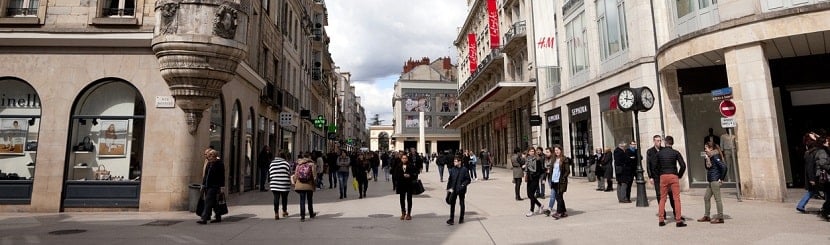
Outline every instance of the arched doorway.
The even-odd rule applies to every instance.
[[[34,175],[36,166],[37,148],[40,124],[41,106],[38,94],[31,85],[21,79],[5,77],[0,79],[0,87],[3,91],[0,95],[0,191],[0,204],[30,204],[33,187]]]
[[[243,191],[249,191],[253,189],[255,184],[254,179],[254,173],[255,169],[254,164],[254,154],[255,149],[254,140],[255,117],[253,108],[249,108],[249,114],[246,121],[244,139],[245,139],[244,146],[243,178],[244,182]]]
[[[224,103],[221,95],[220,97],[215,100],[210,110],[211,114],[210,118],[209,135],[209,146],[219,152],[222,157],[224,154],[224,122],[225,116]]]
[[[138,207],[141,181],[144,133],[146,109],[142,96],[133,85],[123,80],[110,78],[96,81],[82,91],[73,104],[69,130],[68,147],[65,168],[65,177],[61,210],[68,208],[105,207]]]

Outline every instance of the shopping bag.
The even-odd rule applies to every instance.
[[[358,189],[358,183],[356,179],[353,179],[352,184],[353,187],[356,192]]]
[[[216,214],[219,215],[224,215],[228,213],[228,207],[226,201],[225,194],[223,193],[219,193],[218,197],[218,204],[215,210]]]
[[[200,217],[202,216],[204,209],[205,203],[204,199],[200,197],[197,203],[197,206],[195,214]]]

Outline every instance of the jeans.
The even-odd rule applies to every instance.
[[[596,176],[597,180],[597,190],[604,190],[605,188],[605,183],[603,177],[604,176]]]
[[[330,170],[329,175],[328,173],[329,179],[329,188],[334,188],[332,187],[337,186],[337,180],[338,182],[337,175],[337,171],[332,171]],[[330,167],[329,169],[331,169],[335,169]]]
[[[373,180],[376,182],[378,177],[378,169],[379,171],[378,167],[372,167]]]
[[[516,200],[521,199],[520,194],[521,185],[522,181],[522,178],[514,178],[513,183],[514,181],[515,198],[518,199]]]
[[[475,164],[470,164],[469,167],[470,167],[469,172],[470,170],[470,177],[473,179],[477,179],[476,166]]]
[[[400,205],[402,213],[410,214],[411,216],[412,204],[412,193],[410,192],[406,192],[399,194],[400,196]],[[406,205],[407,203],[408,201],[408,206]]]
[[[490,172],[490,168],[492,168],[488,165],[482,165],[482,170],[481,168],[482,174],[482,178],[486,180],[489,179]]]
[[[712,196],[714,196],[718,215],[717,217],[723,219],[723,206],[720,188],[722,184],[718,181],[714,181],[709,183],[709,185],[706,191],[704,198],[704,216],[709,216],[711,207],[710,203]]]
[[[669,190],[671,189],[672,193],[672,199],[674,199],[675,205],[674,213],[676,222],[682,222],[682,214],[681,209],[679,180],[678,176],[674,174],[661,174],[660,177],[660,189],[661,195],[659,201],[658,209],[658,213],[659,221],[665,221],[665,204],[668,197]]]
[[[796,209],[800,210],[805,210],[806,206],[808,202],[815,193],[815,192],[812,187],[810,190],[808,190],[798,203],[796,207]]]
[[[306,207],[306,203],[307,203],[310,217],[311,216],[315,216],[314,212],[313,203],[313,191],[296,191],[299,193],[300,199],[299,203],[300,207],[300,213],[301,219],[305,219]]]
[[[385,179],[387,182],[390,181],[390,167],[386,166],[388,167],[383,167],[384,175],[385,175]]]
[[[465,197],[466,193],[457,193],[453,192],[451,197],[450,204],[450,220],[454,220],[455,208],[456,201],[459,201],[460,211],[459,216],[459,220],[462,221],[464,220],[465,206]]]
[[[444,169],[445,166],[443,165],[436,165],[438,166],[439,176],[441,181],[443,182],[444,178],[443,179]]]
[[[347,182],[349,178],[349,173],[347,172],[337,172],[337,175],[339,180],[339,184],[340,198],[345,198],[347,193]]]
[[[547,174],[542,174],[542,175],[539,180],[537,191],[536,194],[541,197],[544,197],[545,195],[545,184],[543,184],[547,181],[541,181],[548,178]]]
[[[317,180],[317,188],[318,188],[322,189],[323,187],[323,179],[324,173],[318,173]]]
[[[551,195],[549,199],[548,209],[553,210],[555,204],[557,199],[557,192],[554,186],[554,182],[549,185],[551,186],[551,190],[550,191]]]
[[[287,212],[287,203],[288,191],[272,191],[272,193],[274,197],[274,214],[278,214],[279,210],[278,209],[280,202],[282,205],[282,210],[283,212]]]
[[[528,198],[530,201],[530,211],[532,212],[534,211],[536,206],[537,206],[541,207],[542,205],[537,199],[535,195],[539,186],[539,177],[535,177],[531,174],[529,174],[528,177],[527,194]]]
[[[566,208],[563,196],[564,196],[564,192],[561,192],[557,191],[559,188],[559,183],[551,183],[551,200],[555,198],[557,206],[556,211],[556,213],[562,214],[566,212]],[[552,202],[551,204],[551,209],[552,207]]]

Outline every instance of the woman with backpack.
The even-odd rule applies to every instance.
[[[315,190],[316,174],[314,163],[315,162],[308,158],[300,158],[293,177],[294,190],[299,194],[300,198],[299,202],[300,210],[301,222],[305,221],[306,202],[308,205],[309,214],[310,218],[315,218],[316,214],[313,208],[313,194]]]
[[[707,170],[707,180],[709,184],[704,197],[704,216],[696,221],[701,222],[709,222],[713,224],[720,224],[724,223],[723,216],[723,204],[722,202],[720,188],[727,175],[727,166],[722,160],[721,148],[712,141],[708,141],[704,146],[705,153],[707,157],[705,160],[705,167]],[[711,207],[710,200],[714,195],[717,211],[717,216],[710,218],[710,213]]]

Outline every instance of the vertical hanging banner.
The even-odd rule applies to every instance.
[[[497,3],[496,5],[496,0],[488,0],[487,6],[488,8],[488,17],[489,21],[488,26],[489,26],[490,44],[490,49],[496,49],[500,47],[499,19],[498,12]]]
[[[477,51],[476,34],[472,33],[468,34],[468,53],[470,68],[470,72],[471,74],[475,72],[478,64],[477,63]]]
[[[532,12],[534,28],[533,28],[535,40],[535,51],[538,67],[554,67],[558,66],[557,58],[556,31],[555,15],[556,11],[554,1],[532,1]]]

